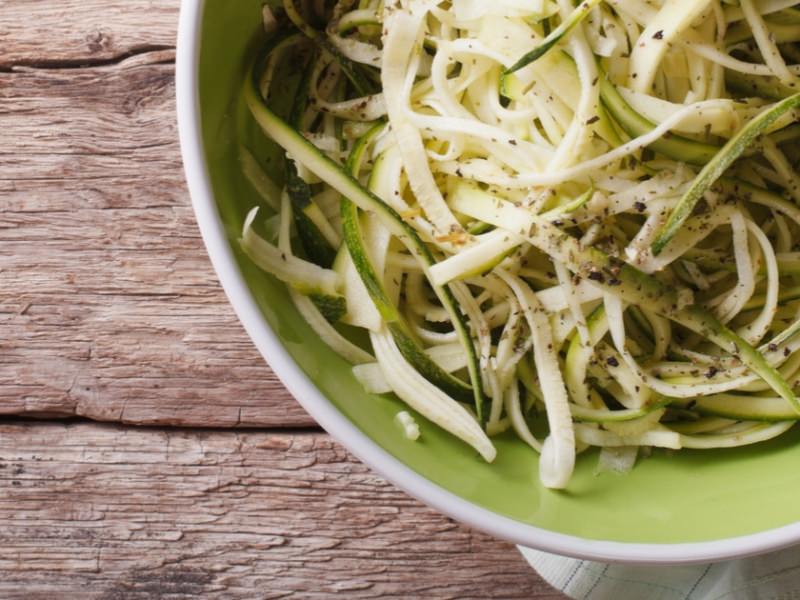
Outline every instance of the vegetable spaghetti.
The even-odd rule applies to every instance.
[[[259,267],[286,283],[298,310],[325,343],[354,365],[353,372],[369,393],[394,393],[417,413],[469,444],[488,462],[496,457],[491,437],[510,429],[538,455],[541,484],[558,489],[568,485],[578,452],[600,446],[600,466],[625,472],[644,448],[721,448],[756,443],[782,434],[800,418],[800,262],[800,86],[800,9],[787,0],[583,0],[339,0],[285,0],[264,9],[268,41],[244,83],[244,100],[263,132],[286,152],[280,181],[268,177],[253,154],[242,148],[243,171],[264,198],[266,210],[253,209],[244,225],[240,247]],[[400,417],[409,440],[420,435],[410,413]],[[277,79],[289,87],[290,102],[277,102]]]

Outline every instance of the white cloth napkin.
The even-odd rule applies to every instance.
[[[520,547],[522,554],[543,579],[575,600],[800,600],[800,546],[760,556],[711,564],[665,567],[660,567],[601,563],[568,558]]]

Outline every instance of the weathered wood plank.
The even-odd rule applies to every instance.
[[[33,65],[55,67],[77,67],[102,61],[114,61],[130,54],[174,46],[179,0],[62,0],[55,2],[48,0],[3,0],[0,4],[0,69],[7,69],[15,65]]]
[[[456,524],[409,498],[361,465],[322,433],[279,434],[135,429],[86,424],[56,425],[14,423],[0,426],[0,598],[68,598],[277,598],[282,597],[323,598],[339,591],[346,598],[561,598],[534,576],[513,547]]]
[[[173,51],[143,53],[114,65],[75,69],[20,69],[0,75],[0,125],[6,150],[0,154],[0,317],[4,333],[0,342],[0,414],[72,415],[134,423],[219,426],[309,426],[314,424],[277,381],[247,338],[218,286],[197,230],[184,184],[174,116]]]

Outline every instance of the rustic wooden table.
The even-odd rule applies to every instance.
[[[419,504],[371,472],[325,435],[281,386],[243,332],[216,281],[197,232],[184,183],[176,132],[173,79],[178,0],[0,0],[0,416],[0,598],[229,598],[326,597],[338,592],[345,598],[561,598],[526,566],[513,546],[468,529]]]

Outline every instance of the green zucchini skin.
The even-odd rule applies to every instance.
[[[291,161],[287,160],[285,169],[286,175],[286,189],[292,204],[295,223],[302,247],[311,261],[325,268],[330,268],[335,259],[336,251],[326,240],[316,225],[308,216],[307,212],[315,207],[311,199],[312,194],[309,185],[299,177],[296,167]]]
[[[336,252],[324,237],[317,226],[308,216],[308,212],[317,207],[313,204],[310,186],[299,176],[297,168],[293,161],[287,158],[285,162],[285,168],[286,190],[292,204],[295,223],[301,244],[308,257],[318,265],[328,268],[333,264]],[[317,53],[312,53],[303,70],[303,75],[298,83],[289,116],[289,124],[298,129],[302,129],[303,119],[308,103],[310,79]]]
[[[655,129],[656,125],[635,111],[624,99],[606,76],[600,75],[600,94],[602,103],[610,115],[631,138],[642,136]],[[658,153],[678,161],[699,166],[705,165],[717,155],[719,147],[694,140],[675,134],[670,134],[650,144],[648,148]]]
[[[504,71],[501,86],[505,76],[513,73],[531,64],[546,54],[575,27],[580,24],[596,5],[599,4],[600,0],[585,0],[574,9],[574,10],[557,28],[548,33],[543,41],[537,46],[519,59],[510,67]]]
[[[314,303],[321,313],[329,323],[333,324],[339,321],[347,312],[347,306],[345,298],[341,296],[333,296],[322,294],[313,293],[308,296]]]
[[[416,342],[407,324],[398,310],[391,302],[367,254],[359,222],[358,206],[344,197],[341,202],[342,223],[345,243],[358,273],[379,313],[392,335],[401,353],[417,371],[432,383],[456,399],[469,401],[472,396],[471,386],[445,371],[428,356]]]
[[[674,236],[692,212],[705,193],[746,150],[761,135],[779,118],[789,111],[800,107],[800,92],[783,100],[762,112],[747,124],[734,136],[724,146],[702,169],[671,213],[652,245],[652,250],[655,255],[659,254]]]
[[[778,371],[768,363],[763,354],[739,336],[735,332],[721,324],[709,311],[698,306],[693,306],[686,309],[688,313],[707,333],[707,337],[735,357],[739,357],[753,372],[757,374],[775,391],[794,408],[800,416],[800,399],[795,395],[791,386]]]
[[[362,209],[374,212],[391,232],[408,247],[428,270],[436,262],[430,251],[413,228],[406,224],[398,213],[374,194],[365,188],[345,169],[320,151],[285,121],[271,110],[260,93],[258,84],[268,54],[262,54],[254,59],[248,71],[251,76],[244,78],[243,97],[253,117],[267,136],[294,156],[303,158],[310,170]],[[488,417],[477,351],[467,322],[448,286],[433,286],[450,316],[457,334],[467,353],[472,396],[479,422],[483,425]]]
[[[653,412],[669,405],[672,400],[664,400],[648,405],[640,409],[632,409],[610,410],[596,409],[575,405],[570,405],[571,410],[575,421],[589,423],[622,423],[644,417]]]
[[[316,29],[304,21],[302,16],[297,9],[294,0],[283,0],[284,9],[294,25],[323,51],[331,55],[337,62],[346,76],[358,93],[365,96],[376,92],[376,86],[366,74],[362,66],[349,59],[334,45],[330,41],[325,33]]]
[[[736,92],[744,96],[755,96],[767,98],[774,100],[781,100],[794,94],[797,91],[782,83],[777,77],[767,76],[761,76],[749,75],[726,69],[725,76],[726,85]]]
[[[751,397],[732,394],[720,394],[718,395],[698,398],[690,403],[691,409],[704,415],[722,417],[737,420],[775,422],[800,420],[800,416],[793,406],[782,398],[774,397]]]
[[[546,218],[548,217],[571,213],[577,210],[587,203],[591,199],[595,192],[593,183],[587,190],[571,201],[564,205],[553,209],[544,213],[542,216]]]

